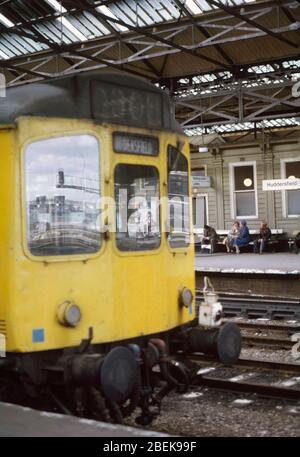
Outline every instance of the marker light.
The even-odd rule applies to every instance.
[[[185,287],[184,287],[181,292],[180,295],[180,304],[188,308],[192,303],[193,299],[193,294],[191,290],[189,288]]]
[[[61,304],[58,309],[57,316],[59,322],[63,325],[67,326],[74,327],[78,325],[81,319],[81,312],[79,307],[74,303],[68,301]]]

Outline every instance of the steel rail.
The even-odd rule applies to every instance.
[[[298,325],[273,324],[264,322],[244,322],[234,321],[241,329],[266,330],[276,331],[293,332],[300,332],[300,326]],[[225,322],[233,322],[229,319],[226,319]]]
[[[219,299],[223,306],[224,315],[229,317],[242,314],[246,314],[247,316],[260,317],[264,316],[286,318],[300,318],[300,302],[299,298],[295,299],[281,297],[279,298],[274,297],[251,296],[236,294],[227,294],[218,293]],[[196,288],[196,305],[199,305],[203,299],[203,294]]]
[[[293,299],[289,297],[278,297],[266,296],[256,295],[238,294],[234,294],[223,292],[217,292],[220,300],[225,301],[236,301],[253,302],[257,303],[258,302],[265,303],[300,305],[300,299],[297,298]],[[203,299],[203,294],[201,289],[196,289],[196,298]]]
[[[292,400],[300,400],[300,389],[294,389],[277,385],[255,383],[251,382],[235,381],[230,380],[216,377],[202,376],[198,375],[196,379],[195,378],[192,385],[199,386],[203,386],[222,390],[227,391],[249,393],[255,393],[259,396]]]
[[[252,368],[256,368],[262,370],[268,370],[283,372],[290,372],[295,373],[300,375],[300,363],[281,362],[275,361],[248,358],[240,357],[238,361],[233,367]],[[213,365],[217,367],[223,366],[218,360],[206,356],[202,354],[194,354],[194,353],[190,355],[190,360],[199,363],[207,365]]]
[[[202,386],[231,392],[254,393],[262,397],[267,397],[294,400],[300,400],[300,388],[287,387],[279,383],[275,384],[270,384],[255,382],[251,382],[249,378],[244,380],[238,376],[231,377],[226,379],[221,377],[208,375],[209,371],[205,371],[205,367],[199,364],[199,369],[192,380],[192,386]],[[260,370],[273,371],[289,373],[296,375],[295,386],[297,383],[298,375],[300,375],[300,364],[250,359],[240,358],[234,368],[240,367],[245,368],[257,368]],[[203,355],[202,354],[190,354],[190,360],[196,362],[204,362],[205,366],[209,366],[215,369],[222,367],[222,364]]]
[[[265,336],[247,335],[243,335],[242,333],[242,341],[249,344],[252,344],[276,346],[287,348],[289,348],[289,349],[297,343],[287,338],[282,338]]]

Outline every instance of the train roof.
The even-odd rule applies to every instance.
[[[14,123],[19,116],[36,116],[57,118],[90,119],[101,122],[153,129],[173,131],[182,133],[182,129],[175,119],[169,97],[165,92],[141,78],[118,73],[107,73],[91,72],[57,78],[10,88],[6,89],[6,96],[0,99],[0,125]]]

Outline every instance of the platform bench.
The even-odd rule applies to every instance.
[[[271,238],[268,242],[268,248],[272,248],[273,253],[275,248],[275,247],[279,245],[280,241],[277,237],[280,235],[282,237],[284,233],[282,229],[271,229],[271,234],[272,234]],[[259,230],[249,229],[250,237],[250,241],[247,246],[240,247],[241,250],[249,250],[251,246],[253,250],[254,241],[259,235]],[[218,240],[217,245],[223,245],[225,237],[229,234],[229,230],[217,229],[216,232],[218,236]],[[211,251],[211,244],[206,244],[201,246],[201,250],[206,250]],[[200,239],[203,235],[203,230],[197,230],[197,235]]]

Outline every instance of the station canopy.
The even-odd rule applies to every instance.
[[[300,39],[300,2],[295,0],[272,1],[268,0],[125,0],[121,1],[77,0],[0,0],[0,71],[4,74],[7,86],[11,86],[98,69],[102,71],[113,69],[144,77],[168,91],[174,102],[176,117],[188,135],[219,134],[269,129],[297,128],[300,124],[300,87],[296,84],[300,79],[299,43]]]

